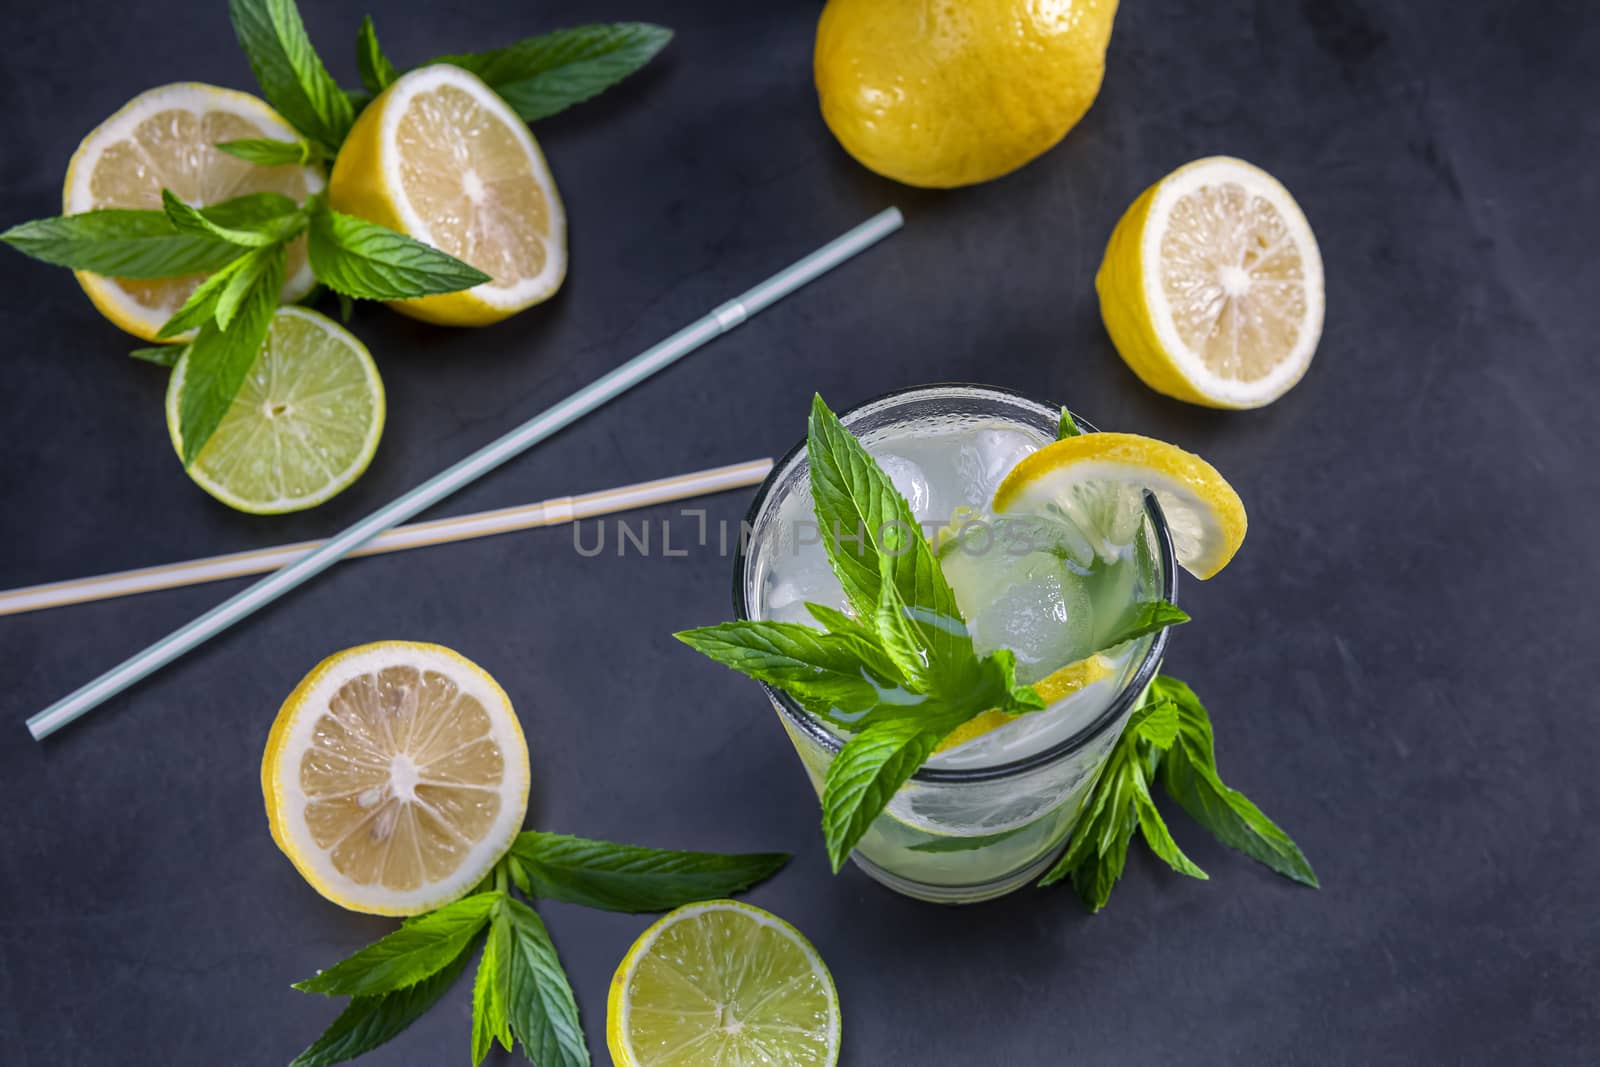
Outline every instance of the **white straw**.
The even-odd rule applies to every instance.
[[[349,556],[375,555],[564,523],[755,485],[765,478],[772,465],[771,459],[762,459],[574,496],[559,497],[537,503],[401,526],[379,534]],[[21,588],[0,592],[0,615],[9,615],[269,572],[289,563],[324,544],[318,540],[297,543]]]
[[[136,682],[313,577],[378,534],[409,519],[762,310],[896,231],[904,221],[898,209],[889,208],[611,371],[599,379],[325,542],[322,546],[264,578],[26,721],[33,738],[41,740]]]

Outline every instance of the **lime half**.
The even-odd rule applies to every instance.
[[[828,1067],[837,1063],[840,1041],[840,1009],[832,978],[816,950],[794,927],[766,911],[729,899],[690,904],[666,915],[639,937],[615,972],[608,1001],[607,1042],[615,1063],[622,1067]]]
[[[376,451],[385,420],[385,394],[378,371],[366,347],[348,331],[322,314],[297,307],[282,307],[276,310],[266,344],[226,415],[188,472],[195,482],[217,499],[240,511],[262,514],[292,512],[321,504],[349,486],[363,473]],[[186,353],[172,371],[166,398],[167,422],[173,445],[182,456],[179,411],[190,358]]]

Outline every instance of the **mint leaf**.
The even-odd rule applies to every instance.
[[[457,958],[487,922],[493,908],[506,899],[504,893],[490,892],[464,898],[433,912],[411,919],[396,931],[319,974],[295,984],[294,988],[310,994],[363,996],[384,993],[411,985],[437,972]]]
[[[856,845],[899,788],[917,771],[944,737],[969,716],[954,717],[948,714],[942,717],[898,718],[870,724],[846,743],[829,766],[825,776],[822,799],[824,839],[834,874],[840,870]]]
[[[947,836],[909,846],[910,851],[938,854],[977,850],[1008,839],[1024,831],[1032,828],[1033,824],[1027,824],[987,835],[967,836]]]
[[[510,944],[510,994],[508,1012],[511,1029],[522,1044],[527,1057],[540,1067],[586,1067],[591,1062],[581,1028],[575,997],[547,931],[537,913],[515,898],[507,898],[504,914],[509,918]]]
[[[526,122],[538,121],[594,96],[641,68],[671,40],[671,30],[646,23],[618,23],[580,26],[522,40],[510,46],[480,53],[444,56],[432,62],[453,64],[475,73],[493,88]]]
[[[511,852],[527,875],[531,896],[562,901],[599,909],[632,913],[665,911],[692,902],[731,896],[773,875],[791,858],[788,853],[724,854],[649,848],[530,830],[518,835]]]
[[[183,304],[162,326],[158,332],[158,339],[172,338],[201,326],[214,318],[218,300],[235,275],[244,269],[251,254],[237,246],[232,246],[238,254],[237,258],[221,267],[200,283]]]
[[[163,212],[113,209],[35,220],[14,226],[0,235],[0,239],[27,255],[50,264],[118,278],[145,279],[172,277],[218,269],[240,254],[237,246],[208,235],[196,236],[180,232]]]
[[[318,1040],[296,1057],[289,1067],[324,1067],[349,1060],[368,1052],[395,1037],[428,1011],[456,981],[470,959],[472,949],[470,944],[454,960],[430,976],[410,986],[383,995],[355,997]]]
[[[353,121],[354,113],[350,101],[329,74],[308,38],[294,0],[230,0],[229,11],[234,30],[266,99],[294,127],[321,147],[331,156],[337,152]]]
[[[1148,698],[1130,716],[1124,729],[1125,733],[1134,734],[1149,742],[1158,750],[1165,751],[1170,748],[1177,736],[1179,725],[1177,706],[1171,701],[1164,698]]]
[[[467,289],[491,280],[490,276],[445,253],[375,223],[324,208],[311,216],[309,254],[311,267],[318,280],[336,292],[350,297],[380,300],[398,300]]]
[[[281,293],[282,273],[285,268],[284,252],[279,245],[257,249],[243,257],[239,269],[231,273],[216,299],[214,313],[218,328],[225,331],[229,329],[242,303],[275,268],[278,272],[278,286]]]
[[[220,329],[214,319],[201,326],[184,357],[185,379],[179,402],[179,435],[185,468],[194,462],[224,416],[256,361],[265,342],[284,282],[285,256],[279,245],[242,299],[227,332]]]
[[[157,346],[141,348],[130,351],[130,357],[168,368],[173,367],[186,350],[186,345],[158,345]]]
[[[1062,407],[1058,423],[1057,440],[1061,440],[1080,435],[1082,432],[1077,425],[1073,416],[1066,407]]]
[[[898,684],[895,665],[873,641],[856,634],[824,633],[798,623],[738,621],[679,632],[673,636],[715,661],[787,692],[808,710],[848,726],[835,712],[858,715],[878,705]]]
[[[473,992],[473,1023],[471,1056],[474,1067],[483,1061],[494,1041],[498,1040],[508,1052],[512,1049],[512,1038],[509,1021],[511,940],[510,921],[502,911],[497,911],[493,917],[475,977]]]
[[[1129,778],[1133,786],[1133,795],[1139,828],[1147,844],[1155,854],[1166,862],[1177,872],[1201,880],[1207,880],[1209,876],[1185,855],[1172,837],[1150,794],[1142,762],[1136,759],[1129,761]]]
[[[1190,621],[1191,617],[1175,605],[1163,599],[1137,604],[1129,617],[1122,621],[1116,630],[1103,641],[1099,651],[1107,651],[1125,643],[1172,626]]]
[[[1110,836],[1107,850],[1093,854],[1071,871],[1072,882],[1080,898],[1092,914],[1102,909],[1108,902],[1111,894],[1125,867],[1127,852],[1136,823],[1124,817]]]
[[[230,202],[222,217],[237,221],[232,226],[216,222],[217,212],[204,213],[184,203],[165,187],[161,194],[167,216],[180,232],[202,237],[209,236],[241,247],[260,248],[285,240],[304,225],[304,219],[294,201],[278,194],[260,193]]]
[[[364,17],[358,32],[357,61],[360,78],[367,91],[375,97],[396,80],[398,72],[381,47],[376,36],[373,20],[370,14]]]
[[[248,138],[213,144],[218,150],[250,163],[262,166],[306,165],[322,158],[322,152],[307,140],[287,141],[265,138]]]
[[[966,665],[972,662],[971,643],[954,596],[910,507],[893,483],[819,396],[815,395],[809,421],[807,452],[816,515],[830,562],[859,618],[876,618],[880,604],[880,584],[890,579],[915,619],[932,656],[942,663]],[[847,538],[860,535],[860,544],[849,544]]]
[[[846,636],[855,636],[876,646],[877,640],[875,632],[860,620],[829,606],[807,602],[804,606],[812,617],[830,633]]]
[[[1154,688],[1174,705],[1178,718],[1177,742],[1161,763],[1161,781],[1166,791],[1195,820],[1211,832],[1222,843],[1248,855],[1283,876],[1313,888],[1321,887],[1315,872],[1292,839],[1243,794],[1226,786],[1217,774],[1209,716],[1191,688],[1165,675],[1158,676]]]

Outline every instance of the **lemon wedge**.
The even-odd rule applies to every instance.
[[[558,290],[566,271],[565,216],[552,175],[527,125],[476,75],[448,64],[433,64],[398,78],[361,113],[335,162],[329,187],[329,206],[401,232],[444,251],[490,275],[491,280],[469,290],[395,302],[391,306],[413,317],[444,325],[488,325],[547,299]]]
[[[1114,663],[1107,657],[1098,653],[1085,659],[1064,666],[1034,684],[1035,690],[1047,706],[1056,704],[1092,684],[1110,676]],[[945,737],[934,751],[939,754],[962,745],[1016,720],[1019,716],[1008,714],[997,709],[990,709],[969,720]]]
[[[733,900],[716,900],[679,907],[652,925],[636,940],[613,976],[607,1007],[607,1042],[616,1065],[626,1067],[828,1067],[837,1062],[840,1042],[840,1007],[832,978],[816,950],[794,927],[766,911]]]
[[[1117,223],[1096,278],[1103,320],[1122,359],[1150,388],[1183,401],[1220,408],[1255,408],[1277,399],[1297,383],[1309,367],[1321,336],[1325,307],[1322,264],[1316,239],[1301,209],[1284,186],[1261,169],[1232,157],[1211,157],[1181,167],[1145,191]]]
[[[260,773],[271,835],[302,875],[324,897],[350,910],[385,915],[418,915],[463,896],[479,883],[510,846],[525,816],[530,779],[527,746],[508,696],[487,672],[454,651],[437,645],[385,640],[340,651],[316,666],[285,700],[269,735]]]
[[[253,138],[296,141],[300,135],[265,102],[248,94],[201,83],[187,82],[160,86],[139,94],[85,137],[69,163],[63,194],[64,211],[69,214],[108,208],[162,210],[161,190],[165,187],[190,206],[203,207],[250,193],[274,192],[299,201],[324,189],[324,179],[315,167],[292,165],[266,167],[254,165],[215,149],[216,142]],[[159,340],[158,331],[203,280],[204,274],[153,280],[115,279],[78,271],[76,277],[98,310],[117,326],[146,341],[192,339],[192,333]],[[289,303],[304,297],[314,285],[303,238],[290,243],[282,300]]]
[[[1138,435],[1105,432],[1080,435],[1051,443],[1019,462],[996,489],[992,506],[995,513],[1060,516],[1081,527],[1092,528],[1107,513],[1119,516],[1128,508],[1108,504],[1139,500],[1143,491],[1154,493],[1168,525],[1178,563],[1197,578],[1209,579],[1227,565],[1244,539],[1248,522],[1241,499],[1220,473],[1204,460],[1173,445]]]

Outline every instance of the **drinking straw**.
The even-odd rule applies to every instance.
[[[904,222],[899,210],[888,208],[640,354],[325,542],[322,546],[259,581],[27,720],[28,731],[39,741],[166,664],[313,577],[378,534],[409,519],[561,429],[896,231]]]
[[[354,557],[382,554],[541,527],[556,525],[759,484],[770,471],[773,460],[765,458],[574,496],[402,526],[387,530],[347,555]],[[16,614],[269,572],[323,545],[319,540],[303,542],[27,587],[0,592],[0,616]]]

